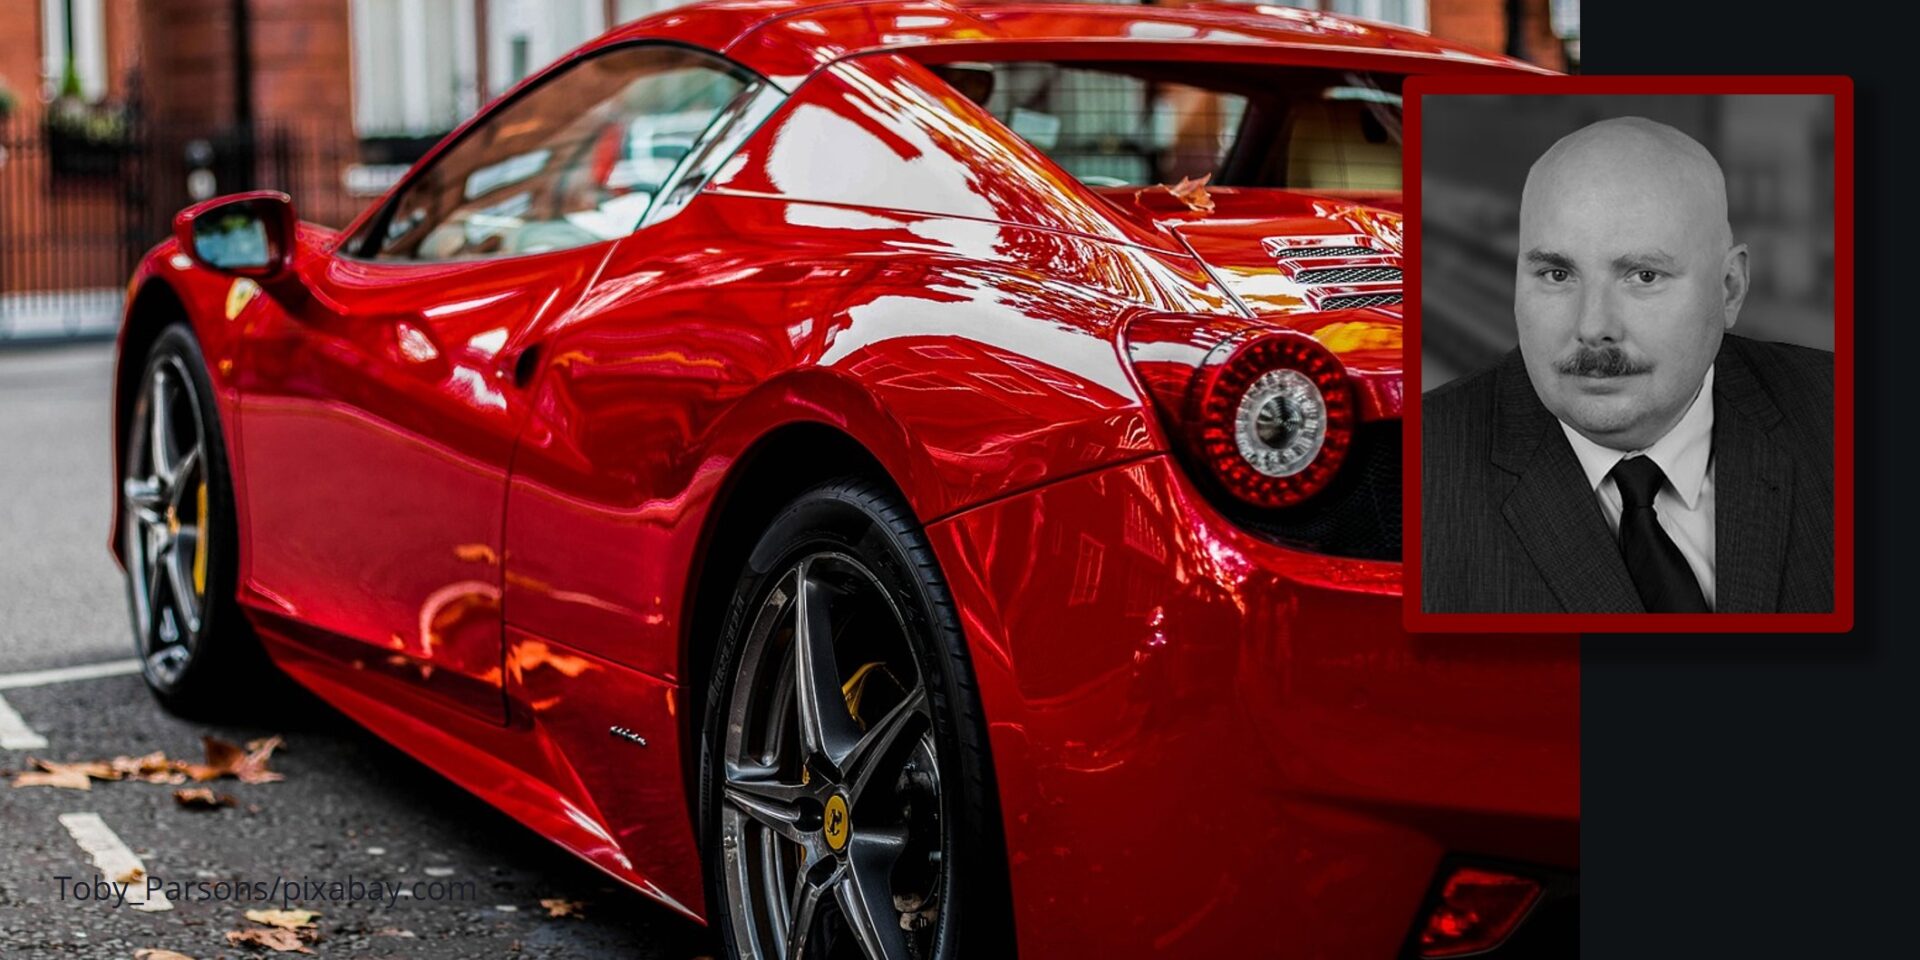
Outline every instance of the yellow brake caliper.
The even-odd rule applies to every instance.
[[[843,693],[850,714],[864,732],[868,725],[861,715],[861,706],[864,693],[871,677],[877,671],[897,688],[901,688],[898,680],[881,661],[873,661],[865,664],[858,668],[850,679],[843,684]]]
[[[208,489],[204,480],[197,486],[196,501],[196,526],[197,534],[192,574],[194,588],[197,596],[205,596],[208,546]]]
[[[843,685],[842,691],[850,715],[863,731],[867,728],[867,724],[860,715],[861,702],[868,682],[876,670],[898,686],[898,681],[880,660],[863,664]],[[801,770],[802,783],[807,784],[810,779],[810,772],[804,765]]]

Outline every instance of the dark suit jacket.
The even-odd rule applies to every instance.
[[[1448,384],[1422,398],[1422,608],[1428,612],[1645,612],[1599,504],[1557,420],[1540,402],[1516,349],[1494,367]],[[1716,612],[1830,612],[1833,607],[1833,357],[1827,352],[1727,335],[1715,361],[1713,441]]]

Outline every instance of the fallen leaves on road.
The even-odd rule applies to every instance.
[[[163,752],[156,751],[140,757],[118,756],[109,761],[110,766],[125,778],[144,782],[172,784],[183,783],[187,776],[179,769],[180,764],[167,758]]]
[[[119,756],[103,761],[57,762],[30,757],[31,769],[12,774],[11,787],[42,786],[89,791],[94,780],[110,781],[127,780],[165,784],[179,784],[189,781],[203,782],[229,777],[251,784],[281,781],[284,776],[267,768],[270,756],[285,743],[281,737],[275,736],[249,741],[244,748],[218,738],[202,737],[207,762],[198,764],[166,757],[164,752],[156,751],[139,757]],[[183,806],[195,806],[191,800],[179,800]]]
[[[202,787],[177,790],[173,791],[173,796],[177,804],[183,808],[199,810],[214,810],[223,807],[231,807],[236,805],[237,801],[232,795],[222,793],[216,794],[212,789]]]
[[[118,780],[122,775],[109,764],[96,761],[69,763],[62,763],[33,758],[29,758],[30,765],[39,769],[20,772],[15,775],[11,787],[45,786],[90,791],[92,780]]]
[[[195,781],[203,782],[231,775],[245,783],[264,783],[284,780],[284,775],[266,770],[267,760],[284,741],[278,736],[250,741],[244,749],[226,741],[211,736],[202,738],[207,761],[204,765],[188,764],[183,767],[184,772]]]
[[[290,929],[277,928],[252,928],[244,930],[227,931],[226,938],[231,945],[246,945],[263,947],[278,952],[294,952],[312,954],[299,935]]]
[[[114,877],[114,882],[122,884],[131,885],[142,882],[146,876],[146,872],[142,866],[136,864]]]
[[[540,899],[541,906],[545,908],[550,918],[567,917],[584,918],[584,902],[557,898]]]
[[[133,960],[194,960],[194,958],[171,950],[148,948],[144,948],[135,951]]]
[[[321,915],[316,912],[302,909],[296,910],[264,909],[244,911],[248,920],[265,925],[292,930],[309,929],[314,927],[313,919]]]
[[[321,915],[317,912],[301,909],[258,909],[244,911],[246,920],[263,926],[226,932],[226,938],[230,944],[262,947],[277,952],[313,953],[306,945],[319,940],[319,932],[313,920]]]

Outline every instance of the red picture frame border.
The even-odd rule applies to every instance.
[[[1852,78],[1844,76],[1674,76],[1425,75],[1408,78],[1404,86],[1405,303],[1403,349],[1405,396],[1403,442],[1403,518],[1403,624],[1411,632],[1684,633],[1845,633],[1854,625],[1854,205],[1854,111]],[[1834,611],[1826,613],[1717,614],[1431,613],[1421,610],[1421,278],[1421,144],[1424,98],[1430,95],[1510,95],[1699,95],[1754,94],[1831,96],[1834,101],[1834,286],[1835,424]]]

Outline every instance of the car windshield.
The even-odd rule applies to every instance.
[[[1193,62],[1006,62],[941,64],[931,69],[1085,184],[1098,187],[1141,186],[1209,175],[1215,185],[1282,188],[1329,193],[1379,193],[1401,189],[1401,76],[1336,70]]]

